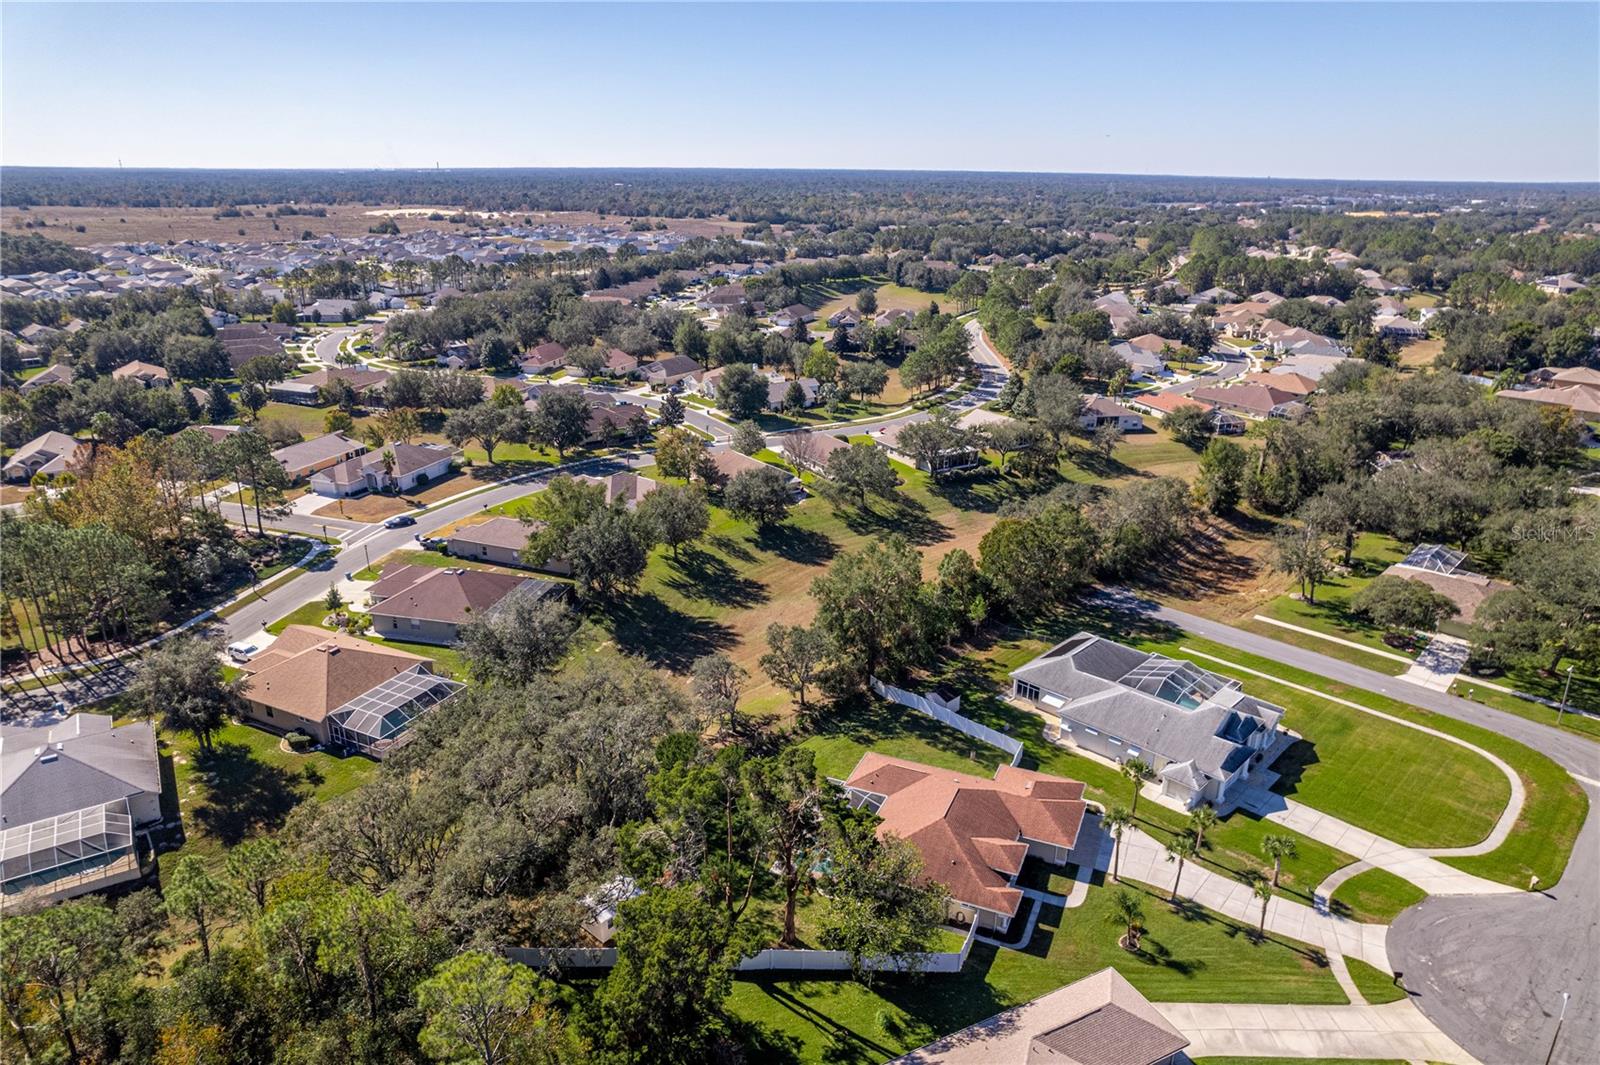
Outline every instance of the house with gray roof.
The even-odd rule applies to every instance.
[[[1189,662],[1142,651],[1082,631],[1012,672],[1013,697],[1060,721],[1059,744],[1077,747],[1119,763],[1138,757],[1155,770],[1163,794],[1190,809],[1200,803],[1227,804],[1230,791],[1258,771],[1276,754],[1283,709],[1245,694],[1239,682],[1206,671]]]
[[[6,462],[3,468],[4,479],[11,481],[27,481],[40,474],[50,478],[68,471],[78,459],[80,453],[87,445],[73,437],[57,431],[48,431],[21,446]]]
[[[57,724],[43,727],[0,726],[0,907],[57,901],[142,877],[140,831],[160,822],[161,773],[153,729],[147,721],[114,727],[111,716],[79,713]]]

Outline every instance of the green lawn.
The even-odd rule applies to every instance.
[[[363,634],[362,638],[383,646],[391,647],[427,658],[434,662],[436,673],[463,679],[467,673],[465,662],[460,653],[455,648],[371,637]],[[309,625],[319,627],[329,611],[321,599],[305,604],[268,625],[267,632],[280,635],[289,625]]]
[[[1410,663],[1397,661],[1385,655],[1399,654],[1415,657],[1413,653],[1386,643],[1382,631],[1348,612],[1350,600],[1388,566],[1405,558],[1405,546],[1390,538],[1376,534],[1364,534],[1358,538],[1352,557],[1351,573],[1318,586],[1314,604],[1285,595],[1274,599],[1255,613],[1368,647],[1379,654],[1371,654],[1328,640],[1321,639],[1248,618],[1242,619],[1242,628],[1393,676],[1408,670]]]
[[[1401,1000],[1407,997],[1407,992],[1397,983],[1392,974],[1384,972],[1364,961],[1346,956],[1345,961],[1353,981],[1362,997],[1371,1005],[1378,1005]]]
[[[1130,954],[1116,944],[1121,930],[1108,919],[1113,891],[1094,887],[1081,908],[1044,907],[1031,943],[1021,951],[976,944],[962,973],[914,979],[884,978],[869,988],[845,979],[737,981],[728,1010],[746,1025],[753,1060],[845,1063],[882,1061],[1112,965],[1143,993],[1156,1001],[1344,1004],[1348,1001],[1319,952],[1307,945],[1271,936],[1257,944],[1249,929],[1196,906],[1174,911],[1160,896],[1142,895],[1147,930],[1138,953]]]
[[[1556,727],[1558,715],[1557,710],[1513,695],[1484,687],[1476,683],[1469,676],[1455,680],[1450,689],[1450,694],[1469,699],[1523,718]],[[1600,717],[1570,712],[1560,715],[1560,730],[1574,732],[1600,741]],[[1576,680],[1573,688],[1578,687]]]
[[[280,750],[278,736],[244,724],[227,724],[213,739],[213,752],[201,754],[193,738],[185,734],[164,736],[160,745],[163,776],[163,811],[168,817],[181,812],[186,837],[181,848],[161,854],[159,865],[163,878],[169,875],[181,857],[194,853],[219,863],[226,848],[255,835],[279,831],[292,809],[306,801],[326,801],[345,794],[365,783],[377,769],[377,763],[361,756],[340,757],[326,753],[292,754]]]
[[[1380,868],[1372,868],[1355,875],[1334,890],[1331,901],[1336,912],[1341,912],[1355,920],[1367,923],[1388,924],[1402,911],[1421,902],[1427,897],[1426,892],[1407,881]]]
[[[1434,764],[1422,767],[1376,752],[1385,770],[1343,762],[1345,757],[1371,745],[1370,737],[1400,727],[1243,674],[1247,689],[1289,706],[1288,724],[1313,740],[1313,753],[1336,755],[1341,759],[1330,773],[1328,761],[1302,765],[1301,779],[1290,783],[1308,803],[1383,835],[1411,824],[1424,829],[1433,822],[1417,815],[1424,807],[1446,817],[1433,831],[1469,835],[1469,826],[1492,824],[1509,791],[1503,776],[1481,758],[1409,730],[1403,730],[1432,744],[1421,751]],[[1503,758],[1517,773],[1527,794],[1523,809],[1507,841],[1489,854],[1473,857],[1448,857],[1439,860],[1477,875],[1523,889],[1535,874],[1546,888],[1561,878],[1589,805],[1582,788],[1549,758],[1496,732],[1417,708],[1380,694],[1353,687],[1202,640],[1187,637],[1170,644],[1188,646],[1455,736]],[[1463,789],[1460,779],[1439,776],[1438,763],[1462,758],[1474,781],[1493,781]],[[1201,659],[1202,664],[1226,675],[1229,668]],[[1427,846],[1460,845],[1442,842],[1419,842]],[[1339,803],[1340,810],[1323,804],[1328,800]],[[1419,794],[1419,785],[1436,791]]]

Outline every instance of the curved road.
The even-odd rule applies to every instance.
[[[1401,914],[1391,927],[1386,949],[1423,1014],[1486,1065],[1538,1065],[1550,1050],[1564,991],[1572,995],[1552,1061],[1569,1065],[1600,1061],[1600,743],[1339,660],[1146,600],[1119,589],[1098,593],[1095,598],[1124,610],[1177,625],[1198,636],[1495,731],[1545,754],[1578,779],[1590,798],[1590,810],[1561,881],[1543,891],[1512,895],[1432,897]]]

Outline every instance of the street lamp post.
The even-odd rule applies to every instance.
[[[1550,1047],[1545,1060],[1545,1065],[1550,1065],[1557,1042],[1570,996],[1569,992],[1563,991],[1563,1001],[1561,1009]]]
[[[1558,709],[1558,718],[1557,725],[1560,726],[1567,702],[1574,666],[1570,665],[1566,671],[1566,678],[1563,690],[1563,694],[1560,705]]]

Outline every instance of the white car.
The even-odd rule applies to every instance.
[[[229,658],[236,662],[248,662],[258,650],[255,645],[245,641],[240,641],[229,645],[227,651]]]

